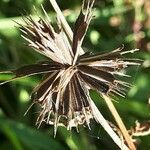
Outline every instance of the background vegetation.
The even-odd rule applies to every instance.
[[[126,49],[140,48],[140,52],[133,55],[144,60],[142,67],[136,68],[132,68],[128,71],[132,76],[129,82],[133,83],[133,87],[129,91],[125,99],[118,98],[115,104],[128,129],[132,126],[137,119],[141,122],[149,119],[149,110],[148,101],[150,94],[150,0],[96,0],[96,5],[95,16],[88,31],[84,44],[84,50],[97,51],[112,50],[124,44]],[[110,138],[103,130],[100,125],[93,121],[91,124],[91,131],[81,126],[79,134],[73,129],[71,133],[67,131],[64,127],[59,127],[56,138],[53,137],[53,126],[42,125],[41,129],[36,129],[35,122],[38,113],[38,109],[35,105],[24,118],[23,114],[31,103],[29,96],[33,87],[38,83],[40,76],[35,76],[13,82],[0,87],[0,149],[3,150],[48,150],[52,149],[55,150],[59,149],[86,150],[116,150],[117,148]],[[48,0],[1,0],[0,3],[0,70],[7,70],[17,68],[26,64],[30,64],[45,59],[44,57],[38,54],[33,50],[25,46],[24,41],[21,37],[17,25],[13,20],[18,22],[22,22],[21,13],[25,14],[24,9],[28,14],[36,15],[32,5],[34,5],[39,13],[41,13],[40,5],[43,4],[49,15],[54,19],[55,18],[53,10]],[[57,0],[68,21],[72,27],[79,12],[81,4],[81,0]],[[113,122],[112,117],[101,98],[92,90],[91,94],[95,102],[105,117]],[[138,148],[140,150],[146,150],[150,149],[150,136],[139,138],[138,140],[140,144]],[[0,81],[7,80],[11,75],[0,75]]]

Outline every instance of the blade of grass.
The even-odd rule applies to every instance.
[[[23,150],[23,148],[21,142],[20,143],[19,139],[14,131],[10,129],[9,125],[6,125],[1,127],[3,130],[3,131],[13,146],[16,150]]]
[[[73,33],[71,29],[64,16],[57,3],[56,0],[50,0],[50,2],[54,9],[57,14],[58,15],[64,29],[71,41],[73,41]],[[84,54],[84,52],[82,48],[80,48],[80,54]]]
[[[50,0],[50,2],[53,7],[55,11],[59,17],[63,26],[71,41],[73,40],[73,33],[69,25],[66,20],[59,7],[56,1],[54,0]]]

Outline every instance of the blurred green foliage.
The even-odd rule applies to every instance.
[[[137,1],[133,0],[96,0],[96,5],[95,16],[90,26],[83,46],[85,50],[95,51],[112,50],[123,44],[125,45],[125,49],[139,48],[141,52],[134,54],[134,57],[143,59],[143,65],[138,68],[131,68],[129,72],[133,77],[129,80],[133,83],[133,87],[129,90],[127,97],[125,99],[119,98],[117,99],[118,103],[114,103],[119,112],[127,128],[134,125],[134,121],[138,120],[141,122],[149,119],[150,112],[149,111],[148,100],[150,96],[150,0],[141,0]],[[80,133],[78,133],[73,129],[71,133],[62,127],[59,128],[56,138],[53,137],[53,126],[42,125],[41,129],[36,129],[35,122],[38,113],[38,109],[35,105],[26,116],[22,116],[31,102],[29,97],[32,89],[38,82],[41,77],[38,76],[23,79],[4,85],[0,87],[0,149],[5,150],[9,149],[13,150],[35,150],[65,149],[78,150],[82,149],[89,150],[116,150],[117,148],[108,135],[103,130],[100,125],[93,121],[91,124],[91,131],[83,127],[80,128]],[[25,11],[29,14],[36,16],[33,6],[37,8],[38,12],[41,13],[41,9],[40,5],[43,4],[50,17],[55,18],[53,10],[48,0],[26,0],[22,1],[18,0],[0,0],[0,70],[7,70],[20,67],[26,64],[30,64],[45,59],[44,57],[38,54],[33,50],[25,46],[24,42],[20,35],[17,25],[14,21],[22,23],[21,14],[26,14]],[[72,28],[81,6],[81,0],[57,0]],[[111,114],[103,101],[93,90],[91,93],[93,99],[106,119],[113,121]],[[150,136],[146,136],[138,139],[140,141],[139,150],[146,150],[150,149]],[[0,75],[0,79],[1,81],[9,79],[10,75]]]

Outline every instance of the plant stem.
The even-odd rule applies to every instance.
[[[125,142],[126,140],[128,147],[129,145],[130,150],[136,150],[136,149],[132,141],[131,137],[130,137],[126,128],[116,109],[113,104],[110,98],[107,96],[103,94],[104,95],[102,95],[105,101],[113,116],[117,124],[121,131],[121,132],[123,135],[125,139]]]
[[[91,99],[90,102],[93,114],[96,121],[100,124],[101,124],[101,125],[104,129],[110,136],[112,139],[118,146],[121,150],[129,150],[129,148],[123,143],[119,137],[113,130],[110,126],[108,122],[102,115],[98,109],[95,105],[93,101]]]

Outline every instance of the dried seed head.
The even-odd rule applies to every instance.
[[[39,127],[43,121],[48,124],[53,124],[55,133],[56,135],[57,126],[61,125],[66,126],[69,131],[73,127],[79,128],[77,126],[85,124],[90,128],[90,120],[94,118],[95,120],[99,122],[110,135],[116,144],[122,149],[128,149],[126,145],[123,145],[121,141],[100,113],[90,97],[89,92],[90,89],[94,89],[101,95],[109,96],[111,94],[119,95],[124,97],[125,95],[124,89],[131,85],[120,80],[115,76],[128,76],[119,72],[120,70],[125,69],[129,66],[139,65],[138,60],[126,59],[122,56],[128,53],[132,53],[137,50],[123,51],[123,47],[117,49],[110,52],[91,54],[85,54],[82,49],[82,43],[93,15],[92,8],[95,0],[84,0],[80,14],[75,24],[73,35],[73,38],[67,23],[64,19],[59,8],[54,0],[50,0],[50,1],[57,12],[58,18],[58,25],[59,31],[55,31],[51,23],[47,20],[39,17],[40,18],[38,22],[33,20],[31,16],[27,17],[24,20],[27,26],[21,26],[20,29],[23,33],[22,37],[27,41],[29,46],[34,48],[39,53],[49,58],[51,60],[27,66],[11,71],[16,77],[3,83],[2,84],[24,76],[29,76],[37,74],[44,74],[43,80],[41,82],[33,91],[31,97],[34,103],[38,103],[42,107],[36,123]],[[48,16],[43,8],[42,8],[46,17]],[[134,147],[129,142],[129,148]]]

